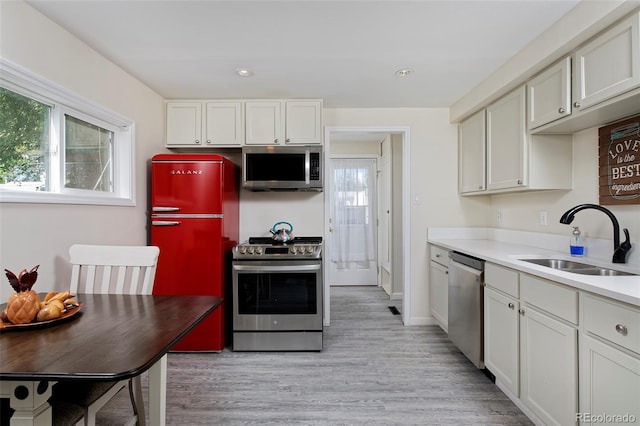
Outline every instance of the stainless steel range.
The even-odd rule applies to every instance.
[[[286,243],[277,243],[270,238],[257,237],[236,246],[233,251],[233,351],[322,351],[323,307],[322,237],[298,237]]]

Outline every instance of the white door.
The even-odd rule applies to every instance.
[[[331,195],[330,221],[332,230],[331,236],[330,285],[378,285],[376,226],[377,221],[376,180],[377,170],[375,158],[332,158],[330,163]]]

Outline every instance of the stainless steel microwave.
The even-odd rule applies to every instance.
[[[257,146],[255,147],[244,147],[242,151],[242,187],[252,191],[323,191],[323,155],[322,146]]]

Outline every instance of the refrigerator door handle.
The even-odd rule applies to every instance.
[[[173,212],[180,211],[180,207],[165,207],[156,206],[152,207],[152,209],[153,212]]]
[[[181,222],[179,221],[169,221],[153,220],[152,223],[153,226],[176,226],[181,224]]]

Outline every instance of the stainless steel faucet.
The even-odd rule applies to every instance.
[[[609,216],[613,225],[613,234],[614,250],[612,262],[615,263],[626,263],[626,256],[632,247],[628,229],[623,229],[625,236],[625,241],[620,244],[619,226],[619,222],[613,213],[609,210],[599,205],[593,204],[583,204],[573,207],[564,213],[560,219],[560,223],[565,224],[570,224],[574,219],[575,214],[580,211],[586,209],[593,209],[601,211]]]

